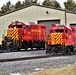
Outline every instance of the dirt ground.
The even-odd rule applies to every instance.
[[[76,65],[68,65],[68,66],[56,68],[45,70],[34,72],[30,74],[24,74],[27,75],[76,75]]]

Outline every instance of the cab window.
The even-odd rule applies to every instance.
[[[22,25],[14,25],[13,28],[22,28]]]
[[[59,32],[63,33],[65,31],[63,29],[59,29]]]
[[[17,28],[22,28],[22,25],[18,25]]]
[[[63,33],[64,31],[64,29],[54,29],[54,32],[58,32]]]
[[[54,29],[54,32],[58,32],[58,29]]]

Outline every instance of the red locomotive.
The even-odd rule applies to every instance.
[[[7,49],[12,50],[18,50],[23,49],[27,50],[29,48],[33,49],[34,48],[41,49],[39,48],[44,48],[45,50],[45,46],[46,40],[45,42],[46,38],[46,26],[42,24],[25,24],[22,22],[17,22],[19,21],[15,22],[12,22],[8,27],[7,31],[7,35],[3,41],[2,42],[2,49],[9,50]]]
[[[59,53],[63,53],[64,54],[65,53],[70,54],[71,52],[74,53],[75,52],[76,42],[76,27],[63,25],[53,24],[50,29],[49,32],[49,40],[47,40],[47,48],[46,53],[49,54],[54,53],[52,54]]]

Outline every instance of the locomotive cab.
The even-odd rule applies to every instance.
[[[26,29],[26,25],[24,23],[16,21],[17,22],[12,22],[8,27],[7,31],[7,35],[3,41],[2,42],[2,49],[9,50],[7,49],[12,50],[16,50],[20,47],[18,46],[21,46],[22,39],[23,33],[23,28],[25,30]],[[6,40],[6,38],[7,38],[7,39]],[[9,40],[9,41],[8,42],[8,40]]]

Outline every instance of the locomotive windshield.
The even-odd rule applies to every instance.
[[[68,33],[68,30],[67,29],[63,30],[65,29],[53,29],[55,30],[50,30],[50,33],[59,33],[57,32],[62,33],[64,33],[62,32]]]
[[[54,32],[58,32],[63,33],[64,31],[64,29],[54,29]]]
[[[53,29],[55,30],[50,30],[50,33],[54,33],[58,32],[63,33],[64,31],[64,29]]]
[[[17,28],[22,28],[22,25],[18,25]]]
[[[13,28],[22,28],[22,25],[13,25]]]
[[[62,29],[54,29],[54,32],[58,32],[63,33],[65,31]]]
[[[8,27],[11,28],[22,28],[23,26],[24,25],[20,22],[14,22]]]
[[[22,28],[22,25],[12,25],[14,26],[10,26],[9,28]]]

